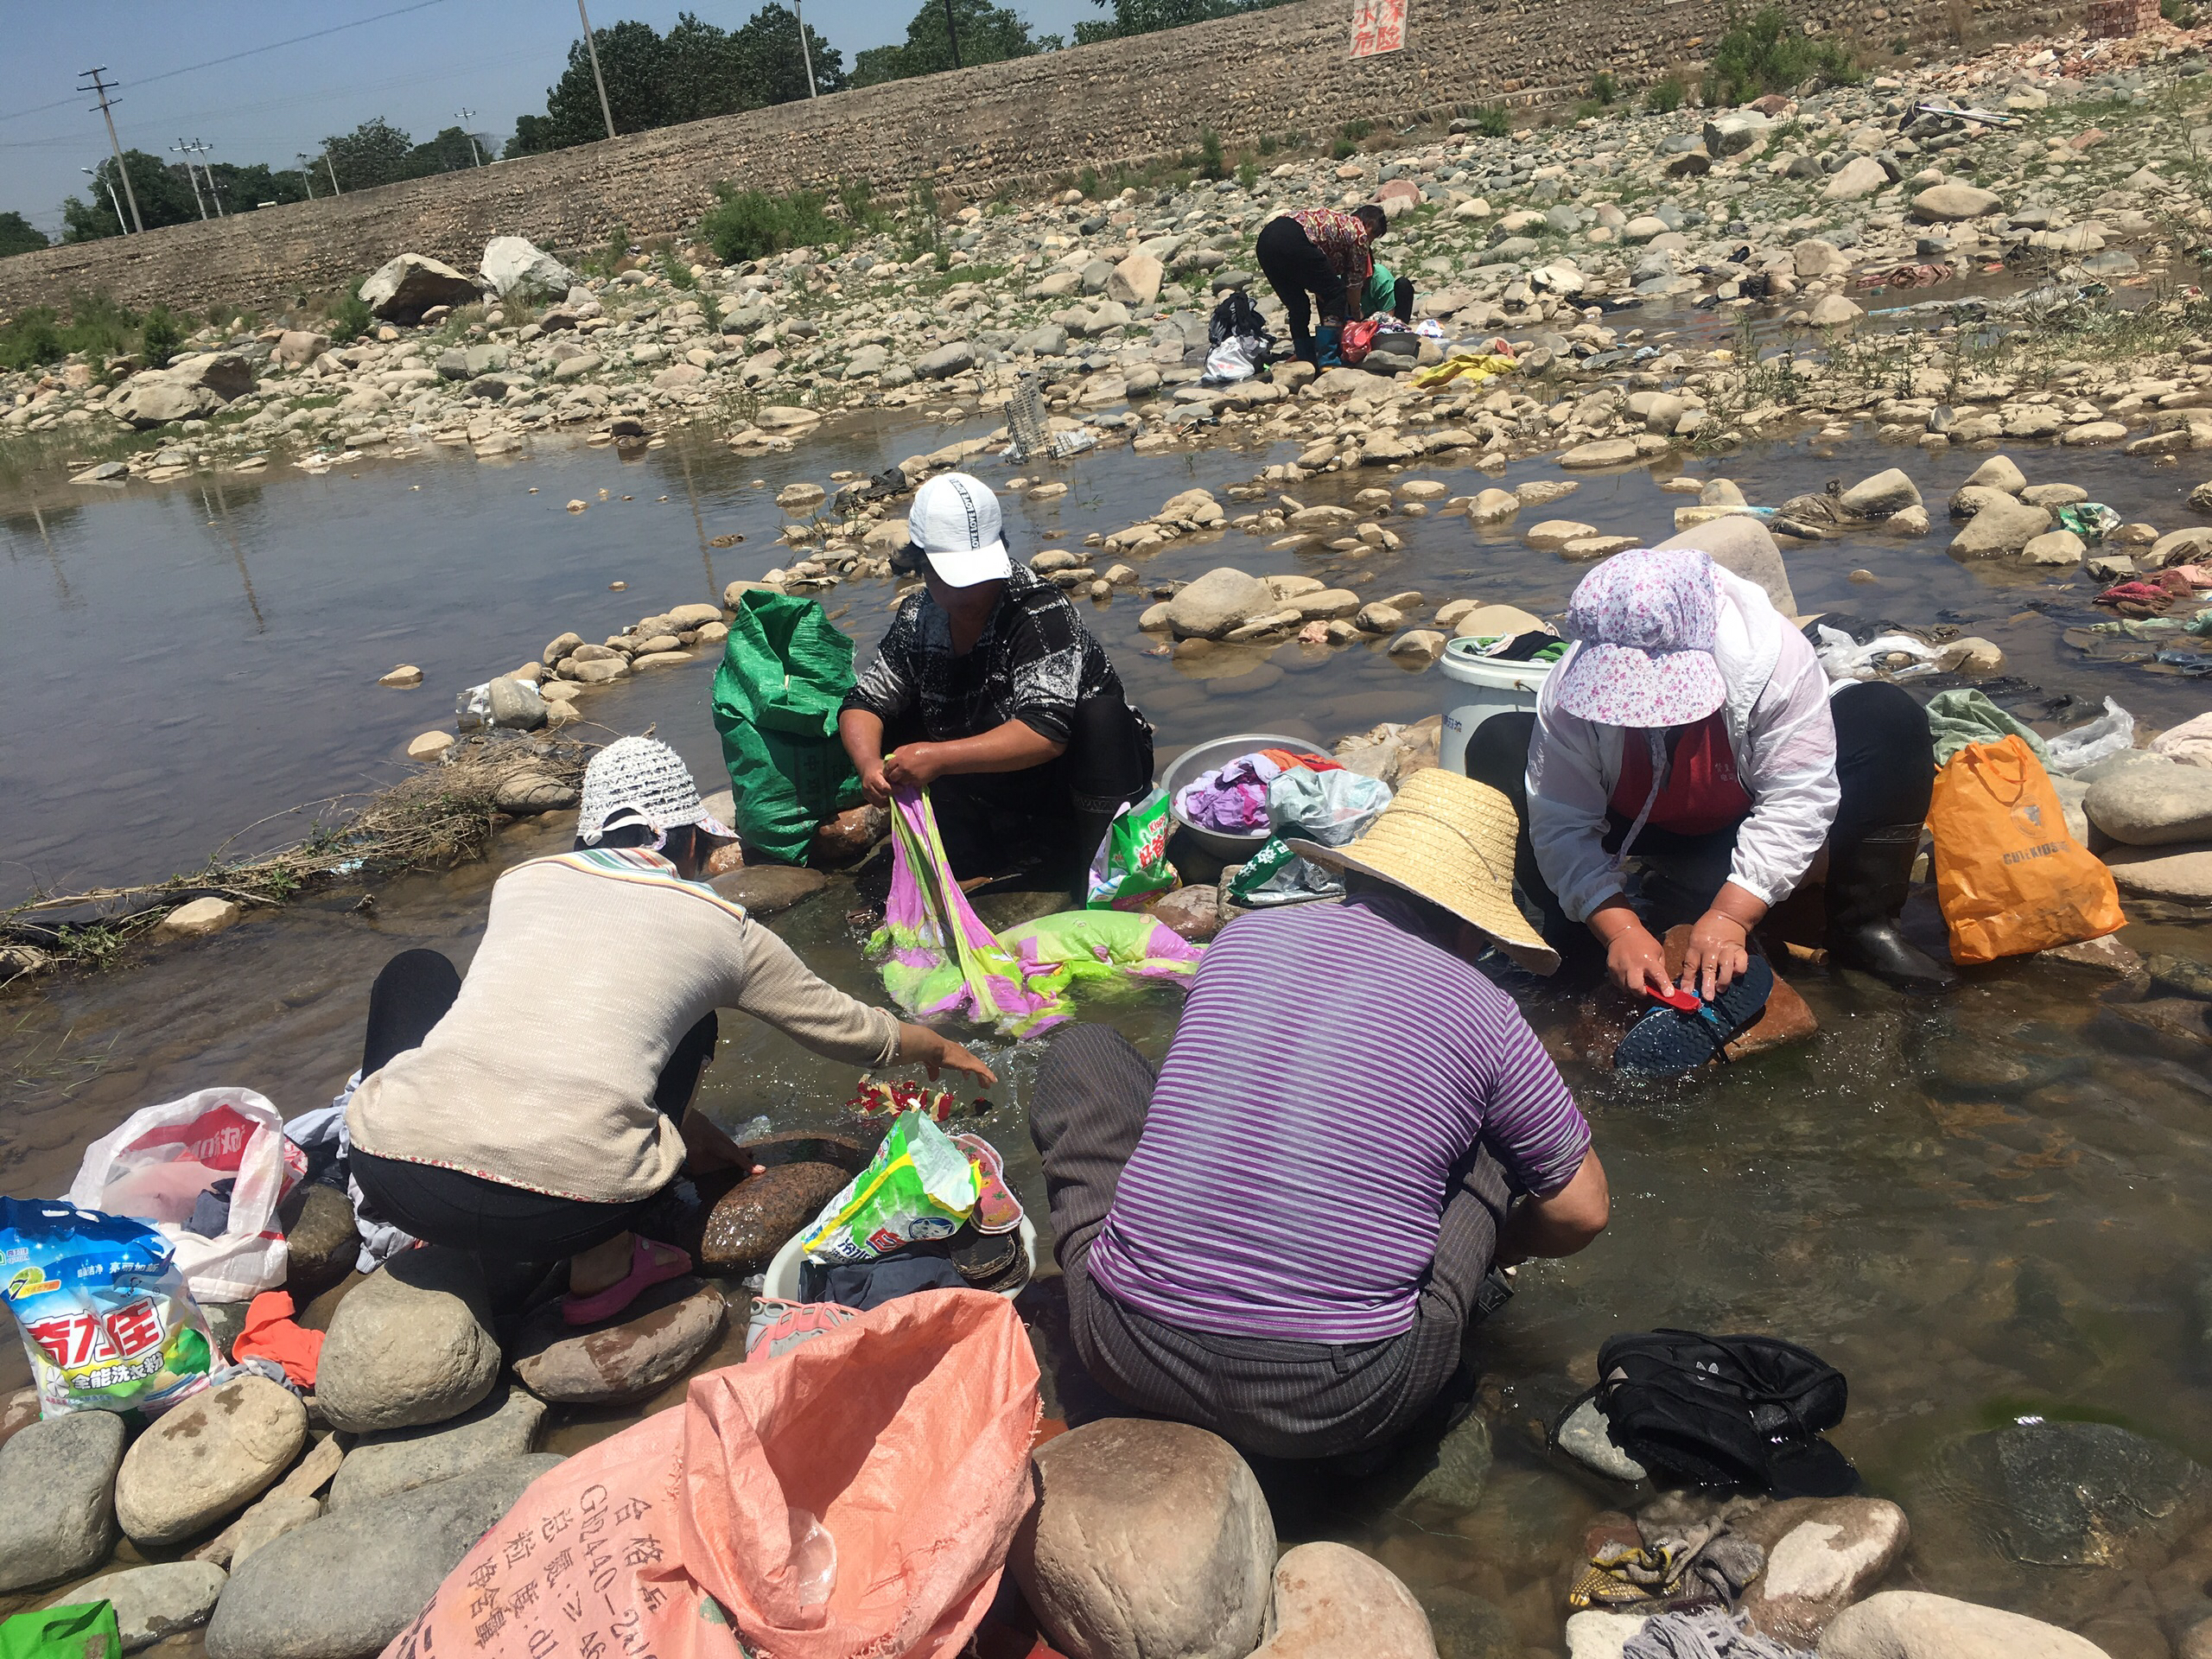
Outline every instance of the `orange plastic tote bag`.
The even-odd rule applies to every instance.
[[[2125,925],[2113,878],[2102,862],[2070,837],[2059,800],[2042,765],[2017,734],[1999,741],[1967,745],[1957,751],[1937,776],[1929,813],[1938,900],[1948,926],[1952,957],[1961,963],[1982,963],[2101,937]]]
[[[989,1292],[929,1290],[892,1301],[776,1358],[720,1368],[693,1379],[685,1402],[576,1455],[539,1478],[448,1576],[422,1615],[385,1650],[395,1659],[955,1659],[994,1599],[1009,1542],[1031,1500],[1029,1446],[1040,1413],[1033,1351],[1012,1304]]]

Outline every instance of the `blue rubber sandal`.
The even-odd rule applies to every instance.
[[[1758,1021],[1772,993],[1773,970],[1763,958],[1753,956],[1745,972],[1710,1002],[1701,1002],[1694,1011],[1685,1012],[1662,1002],[1637,1018],[1615,1051],[1614,1069],[1643,1076],[1667,1077],[1681,1076],[1724,1055],[1726,1045]]]

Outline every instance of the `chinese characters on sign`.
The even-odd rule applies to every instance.
[[[1408,0],[1355,0],[1350,56],[1356,59],[1402,49],[1405,42]]]

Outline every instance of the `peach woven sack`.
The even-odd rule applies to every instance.
[[[685,1402],[576,1455],[538,1479],[448,1576],[422,1615],[385,1650],[390,1659],[954,1659],[991,1603],[1012,1536],[1030,1501],[1029,1448],[1039,1413],[1034,1353],[1012,1304],[989,1293],[962,1289],[923,1292],[885,1305],[777,1358],[721,1368],[692,1379]],[[817,1516],[835,1541],[837,1570],[826,1602],[803,1605],[791,1510]]]
[[[2072,839],[2050,779],[2033,753],[2016,734],[1999,742],[1968,744],[1957,751],[1937,775],[1929,814],[1938,901],[1948,929],[1951,955],[1960,963],[1983,963],[2101,937],[2125,926],[2113,878],[2102,861]]]

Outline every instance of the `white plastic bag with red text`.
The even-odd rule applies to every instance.
[[[88,1147],[67,1201],[81,1209],[130,1217],[152,1224],[174,1247],[175,1265],[198,1302],[243,1301],[283,1284],[288,1268],[287,1243],[276,1211],[282,1199],[306,1171],[306,1158],[283,1135],[281,1117],[270,1103],[252,1090],[216,1088],[135,1112],[123,1125]],[[200,1193],[226,1179],[233,1181],[227,1224],[219,1236],[205,1236],[188,1228]]]

